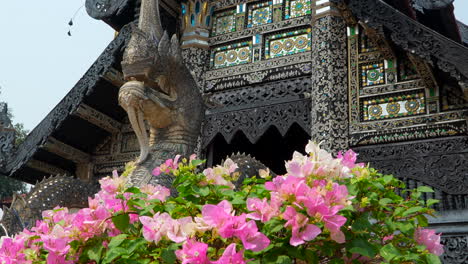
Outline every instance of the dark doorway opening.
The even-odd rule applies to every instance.
[[[230,143],[227,143],[223,136],[218,134],[209,145],[207,149],[208,165],[215,165],[219,164],[228,156],[237,152],[249,154],[260,161],[277,174],[285,174],[285,161],[290,160],[294,151],[304,153],[305,146],[311,137],[298,125],[294,123],[283,137],[276,127],[272,126],[266,131],[256,143],[252,144],[247,138],[243,132],[239,131],[236,133]]]

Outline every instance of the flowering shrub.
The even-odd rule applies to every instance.
[[[170,197],[170,190],[161,186],[125,187],[126,176],[115,175],[100,180],[101,191],[89,200],[89,207],[72,214],[65,207],[43,212],[43,220],[30,230],[26,230],[12,238],[3,237],[0,249],[0,263],[191,263],[195,264],[212,263],[220,264],[237,263],[334,263],[440,263],[438,256],[443,253],[439,235],[432,230],[421,228],[428,225],[425,215],[434,213],[429,207],[437,201],[431,200],[424,202],[418,199],[423,192],[433,192],[428,186],[406,191],[402,182],[389,175],[382,175],[363,164],[356,164],[356,154],[350,150],[334,158],[311,141],[306,148],[307,156],[295,152],[292,160],[286,163],[287,174],[272,178],[267,171],[259,171],[259,177],[248,178],[237,191],[233,183],[238,177],[236,164],[229,159],[221,166],[206,169],[200,173],[198,168],[203,162],[192,156],[189,160],[177,158],[169,160],[154,170],[153,174],[168,173],[174,175],[174,187],[178,193],[178,197]],[[408,198],[403,198],[394,191],[398,188],[406,193]]]

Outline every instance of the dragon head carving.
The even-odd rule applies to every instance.
[[[143,163],[147,158],[151,147],[156,142],[164,142],[170,144],[183,144],[190,145],[196,143],[196,137],[199,133],[202,117],[202,101],[200,93],[193,78],[183,62],[179,41],[176,35],[169,38],[168,34],[162,28],[159,16],[159,0],[143,0],[138,28],[135,28],[124,54],[122,65],[124,77],[127,81],[119,90],[119,104],[126,110],[131,124],[137,136],[140,147],[140,156],[137,163]],[[150,129],[150,136],[147,132],[147,124]]]

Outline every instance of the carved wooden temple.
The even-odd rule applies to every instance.
[[[468,263],[468,27],[454,18],[452,0],[259,0],[161,0],[160,6],[162,23],[165,30],[180,37],[184,59],[206,101],[205,115],[196,150],[208,160],[208,164],[216,164],[233,151],[249,153],[280,174],[283,161],[290,158],[294,150],[301,150],[310,138],[321,141],[325,148],[335,151],[351,148],[359,153],[359,158],[386,173],[393,173],[411,187],[430,185],[437,191],[426,197],[442,201],[436,207],[441,217],[431,220],[431,225],[442,233],[446,252],[442,257],[444,263]],[[91,67],[65,97],[31,133],[20,146],[13,149],[11,131],[1,118],[0,141],[0,174],[33,183],[47,174],[70,174],[87,181],[95,181],[116,169],[122,171],[125,163],[134,159],[139,153],[139,145],[125,111],[118,104],[118,92],[124,81],[121,63],[124,50],[140,12],[140,0],[86,0],[86,9],[91,17],[102,20],[119,33]]]

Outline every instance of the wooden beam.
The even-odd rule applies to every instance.
[[[33,159],[32,159],[27,162],[26,166],[35,170],[40,171],[48,175],[58,175],[56,174],[62,175],[67,174],[69,176],[70,172],[45,162]]]
[[[112,134],[120,132],[120,128],[122,127],[122,124],[114,119],[85,104],[81,104],[78,108],[73,114],[99,127],[111,133]]]
[[[79,163],[86,163],[90,162],[91,158],[92,157],[88,154],[82,151],[64,143],[52,137],[50,137],[44,146],[44,149],[59,156],[72,161],[78,164]]]
[[[104,75],[103,78],[118,88],[122,86],[125,82],[122,72],[114,68],[110,68]]]

